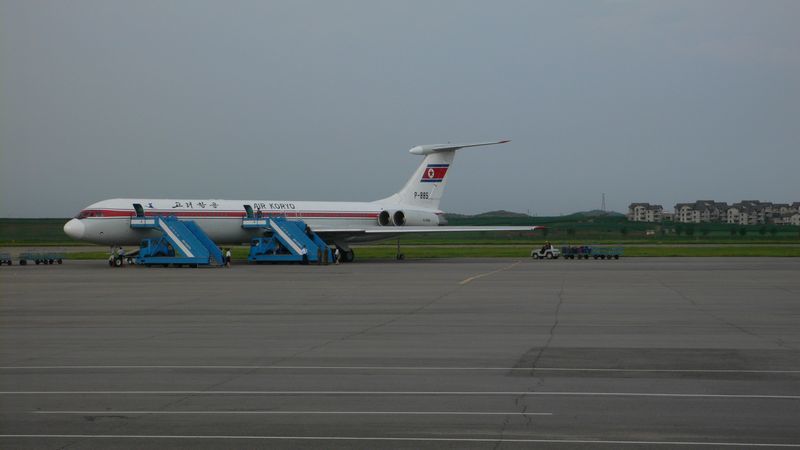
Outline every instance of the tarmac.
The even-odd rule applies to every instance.
[[[231,269],[109,268],[104,261],[65,261],[64,266],[0,266],[0,448],[28,449],[241,448],[546,448],[718,448],[800,446],[800,258],[624,258],[618,261],[534,261],[527,259],[471,259],[357,263],[334,266],[234,265]]]

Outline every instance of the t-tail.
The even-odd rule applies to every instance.
[[[456,151],[462,148],[493,145],[510,142],[508,139],[490,142],[463,144],[421,145],[410,149],[410,153],[418,155],[425,155],[423,161],[402,189],[398,192],[389,197],[379,201],[381,203],[387,203],[398,204],[428,210],[437,210],[447,183],[447,175],[453,162]]]

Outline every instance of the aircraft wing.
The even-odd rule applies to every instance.
[[[387,227],[347,228],[314,228],[315,232],[321,234],[364,235],[391,235],[421,233],[432,233],[473,232],[520,232],[533,231],[544,228],[543,226],[417,226]]]

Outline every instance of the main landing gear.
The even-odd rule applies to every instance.
[[[355,258],[354,252],[346,243],[338,242],[334,242],[335,246],[336,246],[340,253],[341,262],[347,262],[345,263],[353,262]]]
[[[355,258],[354,253],[355,252],[351,249],[344,250],[340,249],[341,257],[343,262],[347,262],[348,263],[353,262]]]

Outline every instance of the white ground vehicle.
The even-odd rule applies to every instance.
[[[545,250],[541,248],[532,250],[531,253],[531,257],[534,259],[556,259],[560,257],[560,250],[557,248],[551,246],[551,247]]]

